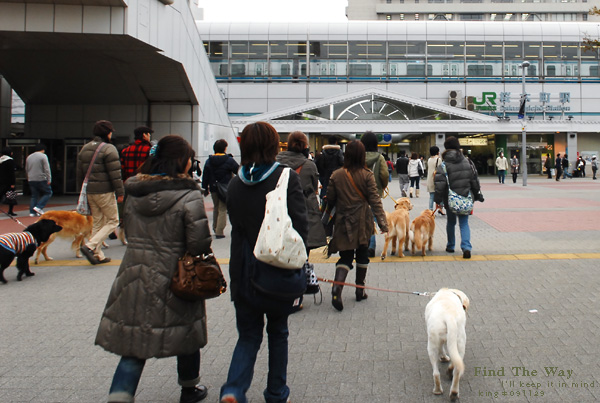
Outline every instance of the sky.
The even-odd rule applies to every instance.
[[[279,0],[199,0],[199,7],[204,8],[204,21],[236,22],[346,22],[345,9],[348,0],[303,0],[299,1]]]

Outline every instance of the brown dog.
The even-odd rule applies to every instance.
[[[85,216],[73,211],[48,211],[38,218],[41,220],[46,219],[53,220],[58,225],[62,227],[62,231],[52,234],[49,238],[47,242],[40,243],[37,249],[35,260],[35,264],[38,264],[40,254],[43,254],[45,260],[54,260],[47,255],[47,248],[57,237],[68,238],[74,238],[71,248],[75,251],[76,257],[81,258],[80,248],[85,239],[90,237],[92,230],[93,220],[91,216]]]
[[[432,251],[433,237],[435,229],[435,212],[425,208],[421,215],[414,219],[410,227],[409,235],[412,243],[411,250],[413,256],[415,253],[415,248],[422,250],[422,256],[426,256],[425,249],[428,241],[429,242],[428,249]]]
[[[413,205],[409,198],[404,197],[399,199],[395,202],[395,210],[390,213],[386,212],[386,217],[389,229],[389,231],[385,239],[384,247],[380,258],[383,260],[387,257],[387,251],[390,240],[392,241],[392,255],[396,254],[396,246],[398,243],[398,256],[403,258],[403,243],[405,250],[408,250],[408,232],[410,220],[409,212],[413,207]]]

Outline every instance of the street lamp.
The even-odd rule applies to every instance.
[[[522,178],[523,186],[527,186],[527,172],[526,135],[526,125],[525,121],[526,111],[526,82],[525,78],[526,74],[526,68],[530,67],[530,62],[524,61],[519,65],[522,69],[522,97],[521,101],[523,106],[522,139]]]

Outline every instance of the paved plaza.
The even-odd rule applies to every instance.
[[[595,402],[600,400],[600,320],[599,305],[600,223],[600,183],[588,177],[556,181],[530,175],[527,188],[510,181],[501,186],[494,177],[481,178],[485,203],[477,203],[470,221],[474,258],[465,261],[460,250],[453,254],[445,253],[445,217],[437,217],[433,252],[424,257],[372,259],[366,285],[402,291],[435,291],[442,287],[460,288],[470,297],[471,305],[467,317],[466,371],[461,382],[461,402]],[[99,320],[125,248],[115,239],[105,253],[114,260],[110,265],[92,266],[69,251],[70,241],[57,241],[48,250],[54,261],[31,265],[36,276],[17,283],[14,267],[4,272],[9,284],[0,286],[0,402],[105,402],[118,357],[93,345]],[[447,402],[450,380],[443,378],[444,396],[434,396],[431,366],[427,355],[424,310],[429,297],[370,290],[368,300],[356,303],[352,288],[343,289],[344,311],[339,313],[330,305],[330,285],[322,283],[323,303],[318,306],[309,295],[301,312],[290,316],[288,380],[292,403],[333,402]],[[237,335],[232,304],[227,295],[208,301],[209,344],[202,350],[201,381],[210,388],[207,402],[217,402],[219,389],[225,380]],[[179,396],[174,358],[147,361],[135,402],[178,402]],[[253,383],[248,393],[249,402],[263,402],[262,392],[266,384],[267,354],[265,339],[257,361]],[[333,278],[335,255],[327,261],[321,253],[311,254],[319,277]],[[230,237],[213,241],[213,248],[227,276]],[[48,209],[73,209],[76,197],[54,197]],[[411,220],[427,207],[428,193],[423,190],[411,214]],[[0,220],[0,234],[21,229],[4,215]],[[18,218],[26,224],[33,222],[21,204]],[[396,177],[390,185],[392,197],[400,197]],[[387,211],[394,207],[390,198],[383,200]],[[377,254],[381,253],[384,238],[379,235]],[[205,198],[207,209],[212,217],[211,198]]]

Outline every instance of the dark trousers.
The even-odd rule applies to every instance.
[[[233,395],[239,403],[247,403],[245,395],[252,382],[255,364],[258,352],[262,343],[265,313],[254,309],[250,306],[242,302],[235,302],[236,320],[239,337],[232,358],[226,383],[221,387],[220,396]],[[286,402],[290,392],[287,382],[288,342],[288,315],[278,315],[266,313],[267,322],[266,329],[268,337],[268,348],[269,352],[268,363],[267,386],[263,393],[266,403],[281,403]]]
[[[353,261],[356,260],[357,266],[367,267],[370,261],[368,254],[368,249],[369,249],[367,245],[361,245],[355,250],[347,250],[339,252],[340,258],[337,262],[335,266],[345,266],[352,270],[353,265]]]
[[[518,173],[517,175],[516,171],[515,173],[512,173],[512,177],[513,183],[516,183]]]

